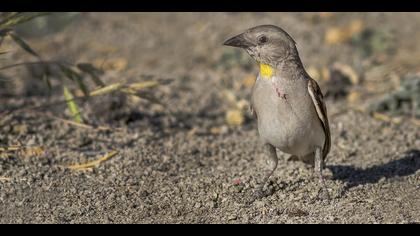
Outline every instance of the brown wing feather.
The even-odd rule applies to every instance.
[[[318,115],[319,119],[320,120],[324,130],[325,134],[325,140],[323,150],[323,158],[325,159],[329,152],[331,147],[331,138],[329,124],[325,102],[323,100],[323,95],[320,88],[317,83],[316,81],[311,78],[309,78],[308,86],[308,90],[310,95],[312,99]]]

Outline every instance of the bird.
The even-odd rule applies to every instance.
[[[270,167],[267,171],[256,193],[259,198],[264,197],[263,188],[277,168],[278,162],[277,149],[284,153],[289,154],[294,158],[314,166],[314,172],[319,176],[321,199],[329,198],[324,179],[323,172],[326,158],[331,148],[331,137],[326,105],[319,85],[305,70],[297,49],[295,40],[283,29],[274,25],[260,25],[249,29],[225,41],[224,45],[242,49],[246,51],[259,65],[259,73],[252,89],[250,109],[258,124],[258,133],[264,144],[264,148],[269,158]]]

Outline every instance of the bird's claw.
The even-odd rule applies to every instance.
[[[259,189],[258,189],[253,192],[252,193],[249,199],[248,204],[251,204],[258,200],[260,200],[266,196],[264,192],[260,187]]]
[[[325,201],[330,201],[331,199],[330,195],[326,186],[322,181],[321,186],[318,192],[318,199]]]

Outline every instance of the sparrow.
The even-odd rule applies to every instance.
[[[322,198],[329,198],[323,175],[324,164],[331,147],[331,137],[326,107],[321,90],[316,81],[309,76],[302,64],[294,39],[285,31],[279,27],[272,25],[261,25],[249,29],[244,32],[225,41],[223,45],[244,49],[259,65],[259,73],[252,89],[251,102],[251,110],[258,123],[258,132],[263,142],[270,161],[270,167],[257,191],[259,198],[263,197],[263,187],[276,169],[278,162],[277,149],[307,163],[312,164],[321,184],[321,190],[324,194]]]

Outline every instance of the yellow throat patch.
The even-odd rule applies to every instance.
[[[273,73],[273,68],[270,66],[266,64],[260,64],[260,74],[263,78],[270,79],[272,77]]]

